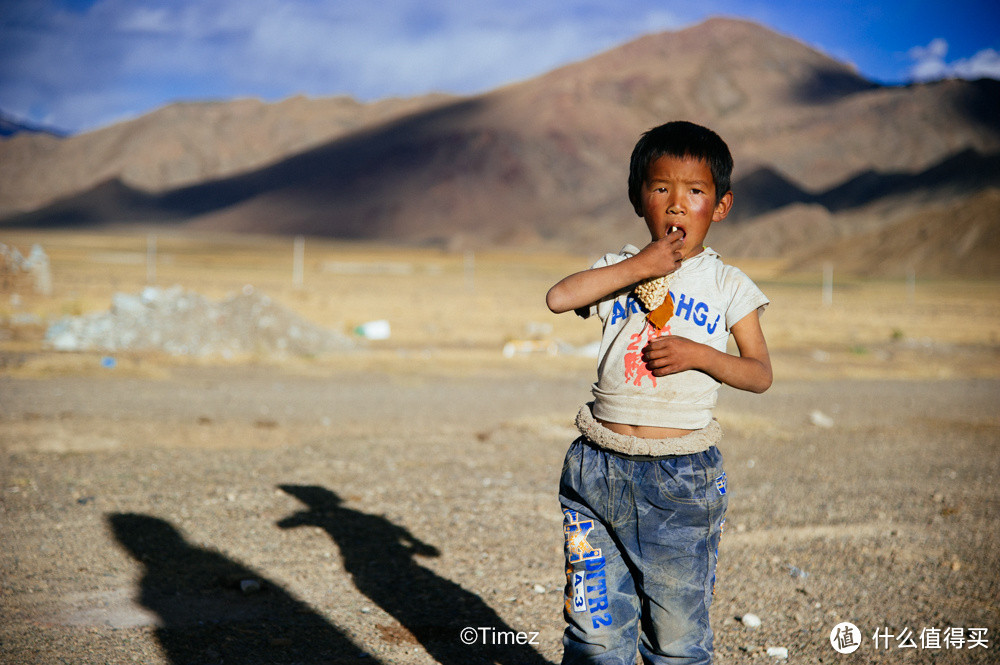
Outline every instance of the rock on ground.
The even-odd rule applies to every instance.
[[[148,287],[136,295],[119,293],[114,295],[111,308],[106,312],[60,319],[48,328],[45,341],[51,348],[61,351],[161,351],[180,356],[215,356],[232,357],[246,354],[311,356],[350,349],[354,345],[346,336],[314,325],[250,287],[215,304],[201,295],[175,286],[167,289]]]

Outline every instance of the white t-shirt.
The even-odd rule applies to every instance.
[[[656,330],[645,318],[646,312],[630,287],[594,304],[587,310],[577,311],[585,318],[596,314],[603,323],[603,334],[599,356],[598,379],[593,388],[594,398],[593,415],[600,420],[626,424],[700,430],[711,421],[720,383],[702,371],[690,370],[662,377],[654,377],[642,362],[641,353],[648,341],[662,335],[678,335],[726,352],[731,326],[755,310],[762,313],[769,300],[740,269],[724,264],[718,254],[707,247],[700,254],[685,260],[671,278],[670,291],[674,305],[674,313],[662,330]],[[615,264],[637,254],[639,249],[627,244],[618,254],[607,254],[595,263],[593,269]]]

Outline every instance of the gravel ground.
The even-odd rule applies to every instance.
[[[161,378],[116,374],[26,379],[0,376],[0,521],[4,546],[0,550],[0,663],[542,663],[560,660],[564,577],[557,479],[577,406],[587,398],[591,371],[539,372],[519,363],[514,370],[438,377],[338,370],[323,378],[262,366],[173,367]],[[731,497],[712,614],[719,663],[777,662],[766,649],[784,646],[792,663],[1000,663],[1000,549],[994,520],[1000,512],[1000,380],[783,382],[762,396],[724,390],[719,410]],[[932,648],[935,630],[987,628],[988,648]],[[844,620],[857,624],[865,637],[853,655],[837,655],[828,640],[833,627]],[[876,629],[895,636],[876,648],[871,638]],[[472,627],[476,645],[462,644],[461,628]],[[752,612],[762,625],[751,630],[739,620]],[[516,632],[537,645],[509,643]],[[906,648],[906,631],[912,631],[916,648]]]

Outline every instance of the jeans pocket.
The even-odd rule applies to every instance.
[[[719,455],[710,455],[706,452],[661,461],[656,464],[657,485],[661,494],[667,499],[676,503],[709,507],[726,500],[726,478]]]

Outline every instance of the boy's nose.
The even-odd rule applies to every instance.
[[[667,201],[667,212],[671,214],[680,214],[684,211],[682,198],[675,192],[671,192]]]

